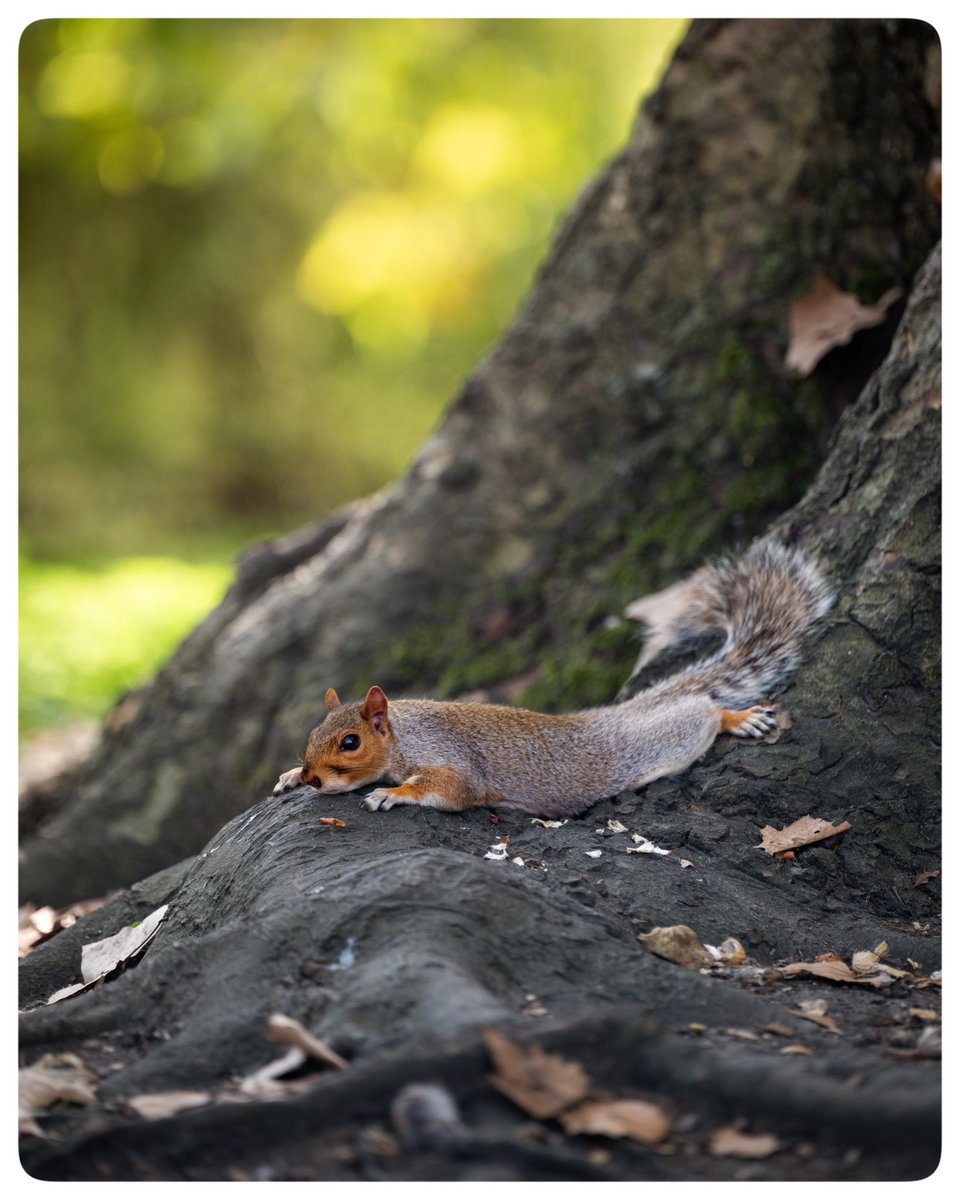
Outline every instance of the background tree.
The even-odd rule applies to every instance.
[[[936,144],[936,111],[927,100],[936,78],[935,37],[922,23],[789,22],[696,24],[640,119],[628,147],[579,199],[513,328],[469,381],[404,478],[373,498],[247,554],[230,594],[146,689],[123,700],[108,722],[101,748],[70,783],[68,803],[23,847],[24,894],[57,901],[98,893],[194,852],[227,818],[248,805],[300,751],[329,685],[353,696],[375,679],[388,689],[450,696],[476,690],[553,710],[607,701],[621,684],[636,641],[632,629],[609,621],[631,596],[661,585],[731,541],[747,539],[800,495],[824,451],[832,424],[882,357],[893,323],[834,353],[806,380],[784,367],[790,299],[808,292],[819,270],[866,302],[910,281],[937,234],[938,208],[925,183]]]

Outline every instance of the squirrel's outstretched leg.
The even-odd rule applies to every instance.
[[[451,767],[426,767],[420,769],[397,787],[376,789],[363,799],[364,805],[371,811],[383,811],[400,804],[420,805],[448,811],[457,811],[497,803],[500,799],[494,793],[480,790]]]

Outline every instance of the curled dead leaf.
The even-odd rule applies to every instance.
[[[565,1131],[572,1135],[582,1134],[597,1135],[613,1138],[628,1138],[646,1145],[656,1145],[667,1137],[672,1127],[672,1121],[657,1105],[639,1100],[617,1100],[613,1101],[588,1101],[563,1114],[559,1118]]]
[[[830,961],[818,962],[800,962],[792,963],[780,968],[782,974],[788,978],[798,975],[807,974],[837,982],[861,984],[871,986],[880,987],[890,983],[892,979],[887,975],[879,973],[872,975],[858,975],[842,961]]]
[[[901,295],[900,288],[891,288],[873,305],[862,305],[853,294],[841,291],[821,270],[817,274],[810,292],[790,304],[790,340],[784,364],[804,376],[810,375],[827,351],[850,342],[857,332],[882,324],[886,319],[889,308]]]
[[[268,1034],[273,1042],[297,1047],[310,1057],[338,1070],[347,1069],[348,1063],[324,1042],[316,1038],[299,1022],[283,1014],[275,1013],[268,1018]]]
[[[845,821],[835,826],[823,819],[806,815],[781,830],[768,825],[761,830],[762,841],[754,848],[763,848],[768,854],[787,857],[785,853],[839,834],[851,828],[850,823]]]
[[[693,967],[711,966],[716,960],[701,943],[697,934],[690,927],[679,925],[671,927],[656,927],[647,933],[638,935],[638,939],[648,951],[660,957],[681,965]]]
[[[826,1029],[830,1032],[839,1035],[841,1032],[833,1018],[828,1015],[826,1000],[800,1000],[796,1008],[788,1010],[791,1014],[816,1024]]]
[[[340,819],[331,817],[319,817],[319,823],[328,826],[342,828],[346,828],[346,822]]]
[[[556,1116],[585,1098],[590,1088],[590,1079],[580,1064],[546,1052],[538,1045],[525,1045],[512,1041],[492,1028],[483,1029],[483,1038],[496,1070],[489,1078],[493,1086],[529,1115],[539,1119]]]

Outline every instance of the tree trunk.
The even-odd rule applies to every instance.
[[[99,893],[191,854],[226,820],[268,791],[279,771],[291,766],[322,711],[327,687],[355,696],[373,682],[397,691],[451,696],[472,690],[551,710],[608,702],[622,682],[635,635],[607,620],[630,597],[663,584],[733,539],[747,539],[797,498],[820,461],[836,415],[853,399],[888,345],[893,322],[832,353],[810,379],[797,380],[783,366],[790,298],[806,292],[818,268],[868,302],[892,285],[907,286],[936,237],[938,211],[924,184],[938,118],[925,96],[938,65],[935,33],[919,21],[708,21],[695,23],[621,156],[586,190],[564,226],[530,297],[498,349],[478,367],[404,480],[304,531],[248,552],[230,593],[148,687],[122,701],[106,725],[100,749],[60,793],[66,802],[24,842],[22,895],[53,904]]]
[[[697,22],[622,156],[580,201],[517,324],[467,387],[406,478],[387,492],[248,558],[230,595],[114,727],[70,804],[27,849],[26,891],[46,899],[92,892],[156,865],[164,868],[35,950],[21,966],[22,1045],[28,1064],[45,1052],[79,1053],[98,1080],[96,1105],[40,1118],[61,1142],[25,1141],[25,1169],[48,1179],[913,1179],[933,1171],[939,1151],[938,743],[940,256],[931,246],[937,216],[922,188],[933,123],[922,96],[933,32],[916,22]],[[262,799],[215,832],[215,824],[262,793],[317,719],[326,686],[355,692],[370,681],[449,694],[474,688],[564,705],[609,699],[626,673],[629,632],[604,620],[646,588],[660,586],[724,543],[768,528],[819,557],[839,597],[782,698],[793,723],[773,746],[722,740],[687,773],[608,800],[559,828],[541,828],[518,812],[363,811],[354,797],[295,791],[287,802]],[[484,1027],[582,1064],[592,1097],[656,1102],[672,1125],[660,1145],[570,1134],[552,1116],[534,1120],[492,1086]],[[782,367],[789,297],[806,291],[817,266],[864,298],[916,275],[893,345],[871,377],[883,339],[860,335],[798,383]],[[883,987],[756,971],[699,972],[652,955],[636,935],[685,924],[711,945],[734,935],[760,967],[886,946],[886,961],[905,973]],[[281,1101],[226,1103],[237,1079],[277,1057],[265,1021],[275,1011],[297,1018],[347,1060],[347,1069],[316,1074]],[[92,992],[35,1008],[78,977],[80,949],[167,903],[169,916],[140,963]],[[810,814],[851,828],[784,861],[759,849],[761,829]],[[132,1116],[125,1103],[139,1094],[186,1088],[211,1092],[211,1102],[154,1124]],[[713,1136],[739,1119],[749,1133],[774,1135],[776,1154],[753,1160],[718,1156]],[[400,1088],[434,1082],[459,1106],[460,1121],[416,1120]],[[647,836],[670,855],[627,854],[633,842],[610,821]],[[840,1034],[802,1015],[823,1001]],[[507,836],[512,860],[486,861],[487,847]],[[204,827],[214,834],[199,856],[166,866],[197,847]]]
[[[890,356],[847,415],[813,488],[776,528],[820,552],[841,595],[837,612],[806,658],[788,698],[795,725],[776,745],[719,745],[692,772],[597,805],[585,817],[548,829],[504,809],[495,828],[484,809],[454,815],[421,808],[359,813],[354,800],[296,790],[287,803],[265,800],[228,824],[196,859],[158,873],[39,947],[21,966],[21,1005],[30,1009],[77,978],[81,945],[108,936],[166,902],[170,914],[140,964],[92,992],[23,1014],[20,1045],[29,1064],[43,1052],[80,1054],[98,1082],[95,1106],[42,1119],[57,1141],[26,1140],[22,1161],[30,1174],[43,1179],[518,1180],[610,1179],[907,1180],[931,1174],[939,1156],[939,942],[936,931],[937,859],[936,659],[939,426],[939,252],[920,275]],[[628,1139],[577,1137],[548,1115],[536,1121],[492,1085],[484,1028],[508,1037],[515,1064],[532,1042],[583,1068],[591,1097],[654,1103],[671,1126],[656,1150]],[[273,1011],[294,1017],[348,1061],[343,1072],[315,1069],[281,1099],[241,1103],[236,1081],[279,1057],[265,1023]],[[690,925],[706,943],[736,936],[763,970],[696,971],[645,952],[635,935],[677,923]],[[872,949],[902,974],[843,984],[790,974],[783,962]],[[809,813],[852,827],[787,862],[757,846],[760,828]],[[138,1096],[183,1089],[207,1094],[207,1102],[159,1122],[139,1121],[126,1105]],[[715,1139],[736,1120],[742,1133],[767,1139],[761,1161],[719,1157]],[[672,851],[669,855],[629,854],[624,824]],[[417,1108],[403,1088],[430,1084],[441,1104]],[[486,846],[506,836],[513,860],[485,861]],[[320,815],[344,819],[343,828],[321,824]]]

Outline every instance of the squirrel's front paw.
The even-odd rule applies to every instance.
[[[301,768],[298,767],[282,774],[274,787],[272,794],[276,796],[300,786],[301,782]]]
[[[362,802],[369,811],[385,811],[390,809],[397,801],[397,797],[392,789],[382,788],[377,788],[362,799]]]

